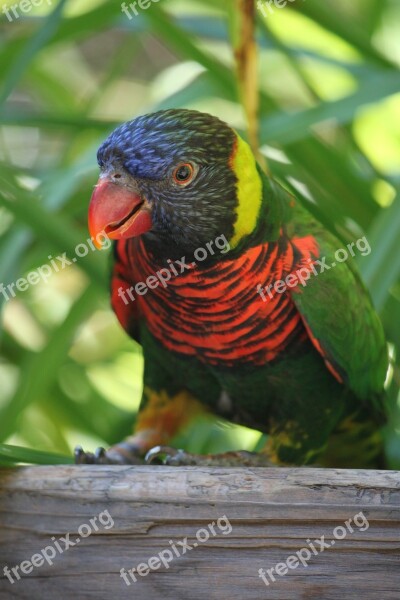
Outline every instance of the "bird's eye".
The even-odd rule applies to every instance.
[[[173,172],[173,178],[175,182],[180,185],[186,185],[191,182],[195,175],[195,170],[194,166],[190,163],[182,163],[175,168]]]

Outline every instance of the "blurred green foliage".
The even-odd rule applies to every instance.
[[[97,0],[63,0],[46,3],[10,21],[0,11],[0,283],[8,285],[65,252],[72,259],[76,245],[87,241],[86,216],[88,203],[97,173],[96,148],[116,124],[142,113],[168,107],[195,108],[218,115],[244,133],[246,127],[236,79],[229,31],[235,5],[235,0],[161,0],[131,18],[122,13],[120,3]],[[400,201],[397,194],[400,178],[400,4],[395,0],[309,0],[292,2],[264,18],[258,10],[258,30],[261,107],[260,124],[262,149],[275,176],[300,196],[309,209],[345,241],[353,241],[366,232],[373,250],[369,256],[360,258],[359,265],[383,319],[393,359],[398,365],[400,344]],[[115,442],[130,432],[141,394],[142,361],[140,348],[124,335],[109,308],[106,252],[90,252],[87,256],[7,301],[1,292],[2,316],[0,367],[0,442],[38,449],[32,453],[0,444],[2,461],[58,462],[50,452],[69,454],[77,442],[90,448]],[[194,425],[176,442],[193,451],[217,451],[238,447],[253,449],[261,439],[259,433],[206,420]],[[387,450],[390,466],[400,467],[399,370],[394,363],[388,378],[391,420],[387,433]]]

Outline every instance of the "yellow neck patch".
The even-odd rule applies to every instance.
[[[232,248],[236,247],[245,236],[250,234],[254,231],[260,210],[262,199],[262,182],[257,169],[255,159],[249,145],[236,134],[237,140],[231,159],[231,166],[237,178],[237,195],[238,199],[237,214],[237,218],[234,227],[234,234],[229,243]]]

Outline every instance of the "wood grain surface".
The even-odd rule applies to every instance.
[[[164,467],[55,466],[51,467],[25,467],[0,470],[0,598],[99,600],[114,599],[165,600],[259,600],[264,599],[295,600],[400,599],[400,473],[392,471],[331,470],[304,468],[297,469]],[[260,577],[259,569],[264,569],[266,582]],[[129,586],[120,574],[124,570]],[[68,539],[74,544],[67,548]]]

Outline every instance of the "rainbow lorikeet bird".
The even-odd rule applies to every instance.
[[[384,382],[388,364],[387,348],[382,327],[351,257],[335,261],[335,252],[343,245],[304,209],[294,196],[261,171],[249,147],[230,126],[215,117],[195,111],[169,110],[143,116],[118,127],[99,148],[98,159],[101,173],[89,207],[89,228],[94,238],[102,231],[115,241],[111,288],[113,309],[125,331],[142,345],[145,362],[143,395],[134,435],[107,450],[99,449],[93,454],[76,449],[77,463],[130,464],[147,454],[149,462],[162,454],[165,464],[238,465],[307,464],[315,461],[322,466],[379,466],[382,454],[380,426],[384,420]],[[187,422],[204,410],[269,434],[264,448],[259,454],[240,451],[206,457],[164,447]]]

